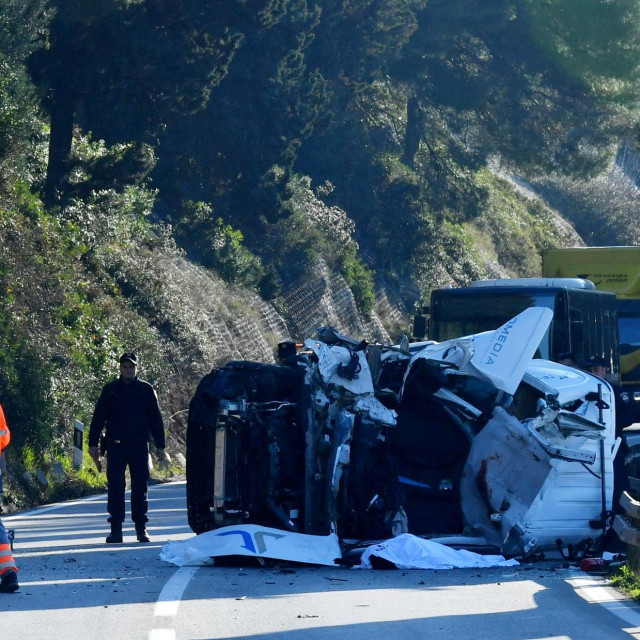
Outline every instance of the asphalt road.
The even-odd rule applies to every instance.
[[[556,560],[508,568],[439,570],[373,571],[343,568],[279,565],[234,567],[214,565],[211,561],[180,568],[159,559],[160,549],[168,541],[192,537],[186,519],[184,483],[152,486],[150,494],[150,544],[136,543],[132,526],[125,526],[125,543],[106,546],[106,496],[40,508],[34,511],[3,518],[6,526],[16,530],[15,551],[21,587],[16,594],[0,594],[0,634],[3,639],[54,640],[208,640],[230,638],[301,640],[350,640],[460,638],[503,640],[536,639],[591,640],[640,638],[640,608],[622,598],[601,578],[589,576]]]

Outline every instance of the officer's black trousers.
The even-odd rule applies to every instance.
[[[125,518],[125,470],[128,465],[131,479],[131,519],[137,525],[144,525],[147,521],[149,468],[148,464],[149,448],[148,443],[109,443],[107,454],[108,508],[110,523],[122,523]]]

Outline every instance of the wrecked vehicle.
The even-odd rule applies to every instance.
[[[312,535],[337,534],[344,556],[373,542],[408,533],[456,547],[502,553],[505,557],[530,557],[552,550],[574,553],[600,543],[609,525],[613,485],[613,460],[619,444],[615,437],[613,395],[609,383],[588,373],[532,357],[551,321],[552,311],[533,306],[496,330],[441,343],[417,343],[398,346],[372,345],[351,339],[326,326],[302,345],[284,343],[279,346],[279,364],[233,361],[203,377],[190,404],[187,437],[187,502],[189,525],[196,534],[231,525],[253,524]]]

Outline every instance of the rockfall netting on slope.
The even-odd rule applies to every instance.
[[[417,287],[411,283],[405,282],[403,287],[395,283],[380,282],[376,290],[376,298],[375,311],[377,316],[391,336],[391,342],[398,342],[401,335],[412,335],[413,327],[411,326],[415,304],[420,298],[420,293]]]
[[[156,378],[160,385],[178,394],[177,383],[189,388],[213,368],[223,366],[231,360],[247,360],[268,363],[274,362],[278,342],[290,340],[300,341],[313,336],[320,327],[330,325],[342,333],[372,342],[391,342],[386,325],[401,325],[402,310],[384,294],[368,321],[358,312],[352,292],[343,277],[333,272],[322,262],[285,284],[280,297],[272,304],[262,299],[257,292],[227,284],[213,272],[189,261],[171,246],[156,248],[148,253],[132,252],[121,254],[117,268],[120,280],[127,282],[133,293],[130,301],[160,338],[164,355],[158,354],[167,365],[160,368]]]
[[[156,270],[164,275],[164,285],[158,294],[162,299],[163,314],[170,323],[173,338],[189,346],[189,350],[200,361],[193,363],[194,373],[204,374],[215,366],[220,366],[231,360],[255,360],[273,363],[275,350],[278,342],[291,339],[286,324],[271,304],[262,300],[258,294],[248,290],[228,285],[210,271],[177,256],[160,254],[156,258]]]
[[[340,332],[353,337],[375,342],[390,342],[390,335],[375,310],[368,321],[358,312],[352,292],[342,276],[331,271],[324,262],[320,262],[299,277],[284,286],[277,302],[277,306],[285,320],[293,339],[300,340],[313,336],[319,327],[330,325]]]

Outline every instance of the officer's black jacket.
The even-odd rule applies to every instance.
[[[164,426],[155,391],[150,384],[135,377],[129,384],[119,378],[105,385],[97,402],[89,430],[89,446],[98,446],[101,433],[106,426],[107,448],[110,442],[118,441],[122,443],[147,443],[151,435],[157,448],[165,449]]]
[[[611,384],[614,394],[616,417],[616,436],[622,436],[622,430],[637,421],[637,410],[627,391],[617,384]]]

